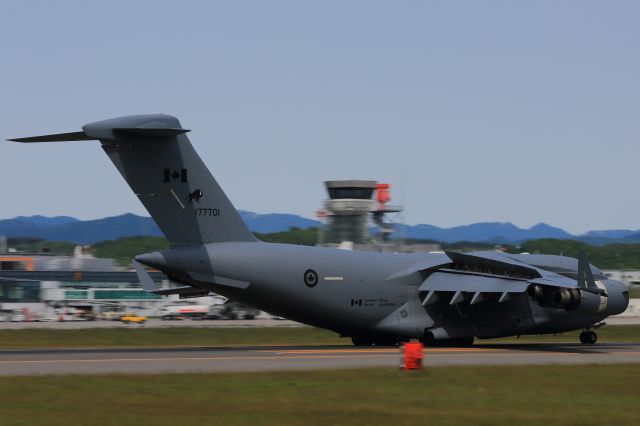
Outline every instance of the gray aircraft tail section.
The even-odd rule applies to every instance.
[[[49,142],[89,140],[99,140],[104,150],[165,235],[172,244],[225,242],[232,241],[257,241],[194,149],[186,135],[189,130],[183,129],[176,117],[158,114],[121,117],[87,124],[80,132],[12,139],[18,142]]]

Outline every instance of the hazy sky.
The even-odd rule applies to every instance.
[[[311,218],[325,196],[322,180],[349,178],[372,179],[392,183],[395,201],[406,203],[405,222],[452,226],[481,221],[510,221],[525,228],[542,221],[575,232],[606,228],[640,228],[638,185],[640,150],[640,1],[323,1],[319,2],[287,1],[108,1],[4,1],[0,3],[0,137],[4,138],[80,130],[84,123],[120,115],[163,112],[178,116],[204,160],[236,206],[249,211],[294,213]],[[0,153],[0,218],[38,214],[96,218],[128,212],[147,214],[95,142],[26,145],[1,142]]]

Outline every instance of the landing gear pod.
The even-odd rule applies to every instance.
[[[474,336],[465,335],[467,333],[461,330],[451,329],[447,330],[441,327],[431,329],[427,330],[426,329],[421,341],[424,345],[430,347],[471,347],[475,340]]]

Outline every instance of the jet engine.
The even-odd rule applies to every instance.
[[[603,291],[600,292],[574,288],[561,288],[545,286],[534,284],[529,287],[528,294],[542,306],[572,310],[584,314],[594,314],[603,312],[607,306],[607,294]]]

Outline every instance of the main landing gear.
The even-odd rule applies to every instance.
[[[597,335],[595,331],[586,330],[582,332],[581,332],[579,337],[582,344],[595,344],[597,340]]]

